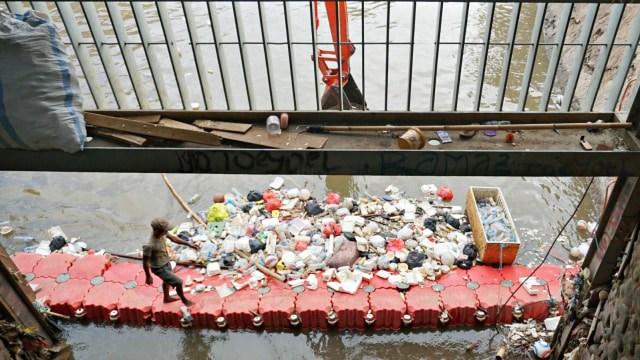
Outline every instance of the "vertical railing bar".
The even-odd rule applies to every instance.
[[[464,54],[466,38],[466,32],[468,19],[469,7],[469,3],[465,2],[462,6],[462,21],[459,39],[460,44],[459,45],[456,68],[454,83],[452,104],[451,111],[457,111],[459,92],[461,76]]]
[[[160,23],[169,53],[169,59],[173,69],[174,74],[178,87],[178,91],[180,95],[183,108],[191,110],[191,104],[188,86],[186,82],[178,48],[171,23],[171,19],[165,2],[156,1],[155,4],[159,17]]]
[[[233,1],[232,8],[233,12],[237,38],[238,38],[238,44],[242,66],[243,74],[248,101],[250,110],[255,110],[255,100],[252,83],[251,82],[250,67],[248,63],[248,59],[245,55],[244,44],[245,37],[244,36],[244,30],[242,18],[241,10],[237,3]]]
[[[84,47],[79,46],[80,31],[79,30],[69,3],[63,2],[55,2],[56,6],[76,54],[78,62],[84,75],[95,104],[97,108],[105,108],[107,105],[106,99],[102,90],[94,68],[91,62],[91,58]]]
[[[485,26],[485,33],[483,39],[483,48],[480,60],[479,69],[478,67],[479,74],[476,86],[476,94],[475,98],[474,111],[479,111],[481,103],[482,90],[483,86],[486,69],[485,69],[487,60],[489,47],[494,15],[495,5],[494,3],[490,3],[489,5],[487,18]]]
[[[199,36],[191,2],[181,2],[186,21],[187,31],[197,71],[199,84],[201,89],[206,109],[213,109],[213,99],[206,76],[207,72],[204,66],[204,61],[199,43]]]
[[[318,85],[318,58],[317,31],[315,18],[316,16],[316,10],[313,1],[309,1],[310,15],[310,19],[312,35],[312,46],[313,54],[312,58],[314,63],[314,83],[316,103],[316,110],[320,110],[319,92]],[[325,74],[322,74],[324,78]]]
[[[128,35],[122,21],[122,16],[118,6],[119,5],[112,2],[104,2],[107,8],[107,12],[117,41],[124,60],[126,69],[129,77],[132,83],[138,105],[141,109],[149,108],[147,96],[143,86],[134,56],[130,48],[126,44],[128,41]]]
[[[613,80],[610,88],[610,92],[604,111],[614,111],[624,84],[628,72],[640,40],[640,8],[639,8],[635,18],[622,56],[618,64],[618,69],[614,79]],[[635,96],[637,103],[637,98],[640,97],[640,92],[637,92]]]
[[[575,91],[579,78],[589,43],[590,38],[592,33],[597,13],[599,8],[599,4],[595,3],[589,5],[585,20],[581,23],[583,23],[582,29],[579,40],[581,45],[574,55],[574,62],[570,73],[571,75],[568,80],[563,97],[561,107],[561,111],[566,112],[570,110],[570,106],[575,95]]]
[[[93,2],[80,2],[81,8],[87,21],[94,45],[97,50],[99,58],[104,68],[106,76],[114,96],[118,109],[123,108],[128,109],[129,105],[123,88],[119,80],[118,72],[115,68],[111,55],[108,50],[103,44],[105,42],[104,31],[101,25]]]
[[[387,3],[386,29],[386,43],[385,48],[386,46],[385,67],[385,80],[384,85],[385,83],[384,95],[385,93],[384,100],[384,110],[387,111],[388,109],[388,101],[389,79],[389,66],[390,58],[389,60],[390,44],[390,14],[391,2],[388,0]]]
[[[292,90],[292,94],[293,100],[294,110],[298,110],[297,85],[297,78],[295,68],[295,58],[293,46],[291,41],[292,35],[291,33],[292,29],[289,23],[289,13],[291,12],[289,2],[283,0],[284,14],[285,28],[287,40],[287,46],[289,59],[290,75]]]
[[[507,43],[507,47],[503,63],[499,87],[496,104],[496,111],[502,111],[504,104],[504,98],[509,75],[510,67],[514,49],[515,38],[518,27],[521,9],[521,3],[514,3],[511,17]]]
[[[593,72],[593,76],[581,109],[583,111],[589,112],[593,111],[595,100],[603,78],[604,72],[612,50],[614,41],[619,28],[626,4],[614,4],[611,12],[607,29],[604,36],[603,42],[606,44],[604,48],[600,50],[596,65],[595,66]]]
[[[23,6],[21,1],[5,1],[5,5],[6,4],[8,9],[13,13],[22,14],[24,14],[25,10],[24,6]]]
[[[549,60],[549,67],[547,71],[547,74],[544,85],[543,92],[540,102],[539,109],[540,112],[546,112],[549,102],[549,100],[559,63],[561,53],[564,46],[565,38],[573,7],[573,3],[566,3],[564,6],[556,36],[556,44],[552,52],[552,54]]]
[[[365,15],[364,6],[364,0],[361,0],[361,13],[360,11],[361,18],[361,36],[362,40],[361,49],[362,73],[362,96],[363,94],[362,100],[366,99],[365,72],[366,71],[365,62],[365,24],[364,13]],[[362,111],[367,111],[366,100],[365,101],[362,107]]]
[[[335,0],[336,22],[336,28],[337,52],[336,56],[337,58],[338,74],[339,96],[340,111],[343,111],[345,109],[345,105],[343,102],[344,97],[343,80],[343,65],[342,60],[341,37],[341,32],[342,31],[340,24],[341,20],[340,13],[339,2]],[[343,30],[348,32],[348,29]]]
[[[309,0],[310,18],[312,37],[312,48],[313,54],[312,58],[314,65],[314,83],[316,103],[316,110],[320,110],[319,94],[318,81],[318,55],[317,32],[317,22],[315,18],[317,10],[315,6],[314,7],[315,2]]]
[[[271,58],[271,54],[269,48],[267,44],[269,39],[268,32],[268,26],[266,18],[263,17],[263,9],[264,3],[259,1],[257,2],[258,8],[258,14],[261,27],[262,43],[265,60],[267,76],[267,80],[269,89],[271,108],[273,111],[276,107],[277,103],[276,94],[273,87],[271,76],[271,69],[272,65]]]
[[[406,110],[410,112],[411,100],[412,86],[413,66],[414,62],[413,57],[414,57],[415,37],[415,31],[416,9],[417,5],[416,1],[413,1],[412,13],[411,26],[410,54],[409,55],[409,66],[408,85],[407,94],[408,92],[407,101],[407,105]]]
[[[228,110],[235,109],[235,102],[231,92],[230,82],[231,78],[228,72],[228,67],[226,61],[226,55],[225,51],[220,43],[221,35],[217,13],[217,9],[215,3],[211,2],[207,2],[207,10],[211,24],[213,40],[215,44],[217,60],[226,104]]]
[[[529,50],[526,66],[524,72],[518,104],[517,111],[524,111],[529,91],[530,84],[539,47],[541,32],[547,7],[547,3],[539,3],[537,7],[537,12],[531,37],[532,49]]]
[[[136,24],[136,27],[141,40],[146,59],[149,66],[149,70],[157,93],[161,108],[166,108],[170,103],[162,77],[162,72],[154,52],[150,50],[149,39],[149,32],[148,25],[144,16],[144,11],[140,2],[130,1],[129,3],[133,13],[133,17]],[[153,70],[158,68],[158,72]]]
[[[442,2],[438,2],[438,6],[436,28],[436,35],[434,49],[434,56],[432,68],[432,81],[431,88],[430,107],[430,111],[434,111],[436,94],[437,80],[438,63],[440,42],[442,22],[443,4]]]

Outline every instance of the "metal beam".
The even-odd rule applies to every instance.
[[[462,10],[460,31],[459,38],[458,53],[456,61],[456,67],[453,91],[453,95],[451,111],[457,111],[461,75],[464,55],[466,37],[467,21],[468,23],[469,6],[467,2],[462,5]],[[415,8],[414,10],[414,18],[415,16]],[[412,42],[413,44],[413,37]]]
[[[569,111],[575,92],[576,88],[583,65],[590,39],[598,12],[599,4],[590,4],[587,11],[586,17],[582,22],[583,25],[579,40],[580,44],[579,48],[574,56],[574,62],[570,73],[571,75],[566,85],[561,107],[561,111]]]
[[[640,152],[512,151],[492,151],[462,150],[458,151],[346,150],[277,150],[255,149],[204,148],[86,148],[82,152],[70,154],[59,151],[31,151],[10,149],[0,150],[3,160],[0,170],[9,171],[129,172],[142,172],[254,174],[295,174],[417,176],[634,176],[640,175]]]
[[[484,84],[484,80],[486,71],[486,65],[488,54],[490,42],[492,28],[495,8],[495,4],[491,3],[488,6],[488,7],[485,25],[485,32],[483,40],[483,48],[480,57],[480,62],[478,67],[478,71],[479,75],[477,80],[475,96],[474,107],[474,111],[479,111],[481,105],[482,97],[482,89]]]
[[[539,111],[543,112],[547,111],[547,109],[555,78],[559,64],[561,53],[564,45],[568,24],[570,20],[573,7],[572,2],[564,5],[562,15],[560,19],[555,41],[556,43],[549,60],[549,67],[548,67],[542,95],[539,107]]]
[[[631,64],[635,55],[636,50],[640,41],[640,7],[639,7],[631,30],[622,56],[618,65],[618,69],[615,77],[611,85],[608,100],[605,106],[605,109],[613,112],[617,103]]]
[[[502,111],[504,103],[504,99],[505,89],[507,84],[514,47],[516,32],[517,32],[520,15],[521,7],[520,3],[515,3],[513,6],[507,43],[507,47],[503,62],[497,99],[496,104],[496,111]]]
[[[213,98],[207,77],[207,72],[205,67],[205,63],[199,43],[200,43],[197,27],[198,25],[196,22],[191,2],[182,2],[182,5],[185,16],[190,42],[198,76],[198,79],[202,93],[206,109],[214,109]]]
[[[173,74],[175,77],[183,108],[187,109],[191,109],[191,103],[189,93],[188,85],[187,85],[181,61],[181,53],[178,47],[177,43],[171,22],[169,11],[165,2],[159,1],[155,2],[158,13],[158,15],[165,39],[169,54],[169,58],[173,69]]]
[[[539,3],[537,7],[537,11],[531,38],[532,47],[528,54],[527,63],[524,71],[518,104],[517,111],[524,111],[526,107],[526,102],[528,97],[530,85],[536,58],[537,57],[544,20],[547,7],[547,3]]]
[[[606,65],[609,59],[620,23],[625,8],[625,4],[615,4],[612,8],[607,29],[604,36],[603,42],[605,43],[604,48],[600,50],[597,62],[593,71],[593,75],[585,98],[581,110],[584,111],[592,111],[595,101],[596,96],[600,87],[605,71]]]
[[[611,276],[617,267],[617,260],[626,245],[626,239],[637,224],[640,213],[640,184],[637,177],[619,177],[617,181],[591,245],[583,265],[589,268],[591,276],[590,281],[593,288],[611,281]]]

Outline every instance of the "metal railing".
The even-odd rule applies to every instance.
[[[365,97],[368,111],[510,111],[610,112],[631,107],[631,101],[621,101],[622,94],[630,88],[627,99],[634,99],[638,82],[632,83],[640,66],[637,54],[640,37],[640,5],[595,3],[581,4],[517,3],[348,1],[351,40],[356,48],[350,71]],[[320,97],[324,87],[314,59],[318,48],[333,48],[325,14],[319,11],[320,26],[316,32],[314,2],[261,1],[257,2],[34,2],[6,1],[0,7],[20,14],[31,8],[48,14],[61,31],[64,40],[73,51],[87,109],[282,110],[320,110]]]

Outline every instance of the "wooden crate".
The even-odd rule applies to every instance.
[[[475,244],[478,249],[479,257],[483,263],[490,264],[513,264],[519,250],[520,240],[509,210],[500,188],[494,187],[477,187],[471,186],[467,194],[466,201],[466,213],[472,229]],[[483,227],[476,202],[478,199],[491,197],[501,206],[504,211],[506,220],[513,232],[516,242],[498,242],[488,241]],[[502,255],[502,262],[500,258]]]

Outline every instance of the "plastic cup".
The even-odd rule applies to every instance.
[[[277,135],[281,134],[280,120],[277,116],[273,115],[272,115],[267,118],[266,122],[266,126],[267,130],[270,135]]]
[[[403,135],[398,138],[398,146],[402,149],[414,150],[423,148],[426,143],[426,139],[424,135],[420,129],[413,127],[407,130]]]

